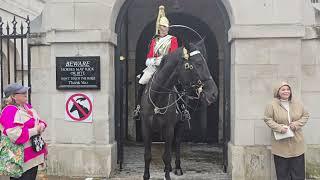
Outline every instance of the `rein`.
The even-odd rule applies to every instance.
[[[153,84],[156,83],[154,80],[156,73],[152,76],[150,87],[149,85],[148,93],[148,97],[151,103],[154,107],[154,113],[164,115],[167,111],[169,107],[176,105],[179,100],[181,100],[185,106],[189,107],[190,109],[194,109],[193,108],[189,106],[187,102],[182,97],[186,97],[190,99],[195,99],[199,100],[202,92],[203,91],[202,89],[204,85],[201,80],[198,80],[197,84],[195,84],[188,86],[190,88],[184,88],[185,86],[183,85],[183,91],[179,92],[174,85],[174,90],[169,89],[161,86],[158,83],[157,85],[167,91],[165,91],[165,92],[153,90],[152,87]],[[151,92],[153,92],[159,94],[168,94],[168,102],[166,106],[162,107],[158,107],[154,101],[153,101],[151,96]],[[196,87],[196,91],[197,97],[196,96],[192,96],[186,95],[185,90],[193,88]],[[200,54],[203,60],[204,59],[205,60],[203,56],[199,50],[194,50],[196,51],[192,51],[189,55],[191,57],[195,55]],[[178,97],[175,101],[170,104],[170,100],[173,93],[178,95]],[[188,67],[190,70],[194,67],[188,63],[186,63],[185,66],[186,70]],[[196,69],[195,69],[197,74],[199,74],[198,70]],[[204,82],[211,80],[209,79]],[[198,102],[197,105],[198,107]]]
[[[168,108],[174,105],[181,99],[182,99],[183,96],[179,96],[179,98],[177,98],[174,102],[170,104],[170,101],[172,93],[170,92],[158,92],[161,93],[167,93],[169,94],[168,99],[168,104],[166,106],[162,107],[158,107],[152,99],[151,97],[152,85],[154,78],[154,77],[153,75],[151,83],[149,87],[148,96],[151,103],[155,108],[154,111],[155,114],[159,114],[163,115],[167,112]],[[161,112],[161,110],[164,110],[164,112]],[[155,92],[157,91],[152,90]]]

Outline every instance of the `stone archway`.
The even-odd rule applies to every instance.
[[[179,1],[172,2],[130,1],[124,1],[120,0],[115,2],[113,6],[112,17],[109,21],[111,29],[115,26],[115,31],[118,36],[118,42],[116,50],[116,55],[115,59],[125,59],[125,61],[115,61],[116,75],[116,100],[115,104],[116,110],[116,118],[119,129],[116,131],[119,150],[118,157],[120,160],[122,157],[122,142],[127,138],[135,139],[135,134],[130,134],[129,129],[136,125],[127,121],[130,117],[134,104],[129,102],[131,97],[130,92],[134,91],[136,71],[136,68],[127,68],[136,62],[135,56],[138,40],[144,28],[149,24],[153,22],[156,16],[157,7],[161,4],[166,5],[168,14],[173,13],[185,12],[196,17],[201,17],[204,22],[209,25],[212,32],[216,34],[218,49],[219,68],[223,70],[219,78],[219,84],[221,84],[219,105],[220,113],[219,117],[224,122],[219,124],[219,128],[223,129],[218,136],[223,138],[218,140],[224,145],[225,168],[227,165],[227,143],[230,138],[230,61],[230,46],[228,42],[228,31],[230,27],[230,20],[234,20],[228,16],[232,16],[232,10],[228,2],[214,1],[207,1],[194,6],[194,0],[184,1],[181,5],[173,4]],[[118,100],[117,97],[123,97]],[[225,6],[229,6],[227,9]],[[135,13],[139,14],[133,15]]]
[[[219,138],[219,134],[222,135],[223,129],[218,126],[223,123],[223,119],[219,119],[219,103],[215,103],[208,107],[203,107],[195,109],[190,109],[192,116],[190,124],[191,128],[185,131],[184,141],[192,142],[215,143],[219,143],[219,139],[223,139],[223,137]],[[198,18],[182,12],[177,13],[171,13],[167,15],[171,22],[171,24],[187,26],[197,31],[205,40],[207,56],[207,62],[212,76],[219,87],[219,81],[220,73],[223,77],[223,69],[219,69],[219,55],[218,44],[215,35],[211,30],[208,25]],[[145,67],[146,52],[148,51],[148,44],[154,33],[155,22],[153,21],[144,28],[138,39],[135,52],[136,53],[135,60],[135,64],[136,74],[140,74]],[[171,28],[169,33],[177,37],[179,42],[179,46],[187,42],[196,42],[201,39],[193,32],[184,28]],[[136,141],[142,141],[140,127],[139,125],[140,121],[136,121]],[[153,139],[159,141],[160,136]],[[128,121],[130,121],[129,117]]]

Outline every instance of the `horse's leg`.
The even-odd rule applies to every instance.
[[[181,143],[183,135],[184,129],[184,122],[182,121],[178,121],[175,128],[175,147],[176,150],[175,155],[176,156],[175,163],[175,167],[174,174],[178,175],[179,176],[183,175],[183,172],[181,168],[181,163],[180,159],[181,153],[180,155],[181,149]]]
[[[150,178],[150,171],[149,173],[150,163],[152,158],[151,151],[152,134],[152,130],[151,126],[148,126],[149,123],[146,122],[147,119],[142,119],[142,131],[144,143],[145,150],[144,155],[145,165],[144,174],[143,176],[144,180],[149,180]]]
[[[172,171],[171,161],[172,153],[172,143],[174,136],[174,127],[171,127],[169,124],[166,128],[165,133],[165,149],[162,158],[165,165],[164,171],[165,173],[165,179],[167,180],[171,180],[170,176],[170,172]]]

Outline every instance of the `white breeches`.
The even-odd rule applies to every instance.
[[[155,65],[149,65],[151,66],[146,66],[148,67],[144,69],[143,72],[144,72],[142,76],[139,81],[140,82],[138,83],[143,85],[148,83],[152,76],[155,72],[157,69]]]

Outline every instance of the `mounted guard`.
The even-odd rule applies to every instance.
[[[157,68],[160,64],[163,57],[164,56],[175,51],[178,47],[178,42],[176,37],[168,34],[169,30],[169,26],[170,24],[168,19],[165,14],[165,7],[163,6],[159,6],[159,10],[157,19],[156,24],[156,28],[155,35],[151,42],[149,46],[149,50],[145,64],[147,67],[143,70],[143,74],[139,80],[138,93],[138,104],[135,110],[134,111],[134,118],[138,118],[139,117],[140,109],[140,105],[142,93],[144,89],[145,84],[147,84],[151,78],[154,73],[156,72]]]

